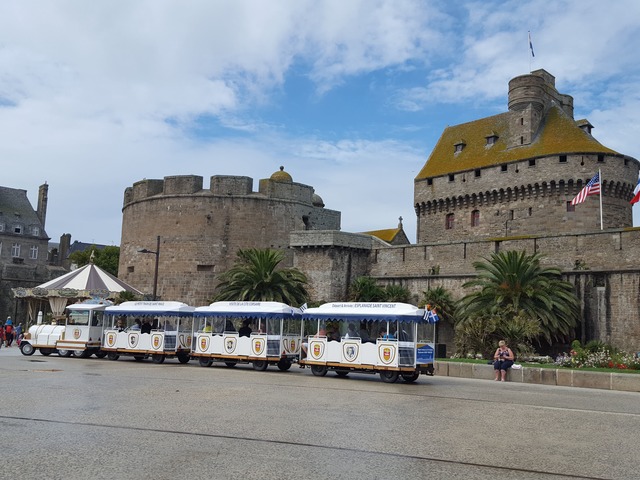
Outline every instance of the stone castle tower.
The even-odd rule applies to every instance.
[[[635,159],[616,152],[602,145],[591,135],[592,125],[586,120],[573,120],[573,97],[558,93],[555,87],[555,78],[543,69],[517,77],[509,82],[508,112],[459,125],[446,128],[428,160],[414,181],[414,201],[417,218],[417,241],[455,240],[548,233],[576,233],[600,229],[599,201],[596,195],[577,207],[570,205],[571,200],[598,171],[603,172],[601,182],[604,228],[619,228],[632,226],[632,210],[629,201],[638,178],[639,162]]]
[[[143,180],[126,189],[124,196],[119,278],[147,292],[152,292],[155,264],[155,257],[139,251],[145,249],[155,251],[158,235],[160,239],[158,262],[158,296],[163,299],[180,300],[195,306],[209,304],[215,287],[217,275],[232,266],[239,248],[264,248],[287,249],[291,230],[340,230],[340,212],[324,208],[324,203],[311,186],[295,183],[290,175],[282,167],[269,178],[260,180],[258,192],[253,192],[253,179],[245,176],[211,176],[209,188],[203,189],[203,176],[169,176],[161,180]],[[292,254],[288,251],[287,264],[292,265]]]

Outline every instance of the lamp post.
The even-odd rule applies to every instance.
[[[156,251],[152,251],[147,249],[139,249],[138,252],[148,254],[155,254],[155,265],[153,285],[153,301],[157,300],[157,293],[158,271],[159,258],[160,244],[160,236],[157,236],[157,242]]]

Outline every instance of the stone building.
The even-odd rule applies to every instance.
[[[45,182],[39,189],[37,207],[35,211],[28,199],[26,190],[0,186],[0,321],[4,322],[7,316],[17,317],[21,312],[17,312],[11,288],[32,287],[42,283],[60,274],[64,270],[49,266],[48,255],[48,242],[49,238],[45,230],[45,226],[48,198],[48,186]]]
[[[154,277],[155,257],[139,252],[143,249],[159,251],[157,291],[162,299],[180,300],[195,305],[204,305],[210,302],[216,283],[216,276],[232,266],[239,248],[273,248],[287,251],[286,264],[292,265],[292,253],[288,249],[290,232],[300,230],[340,230],[340,212],[325,208],[322,198],[314,192],[313,187],[294,182],[291,176],[282,167],[269,178],[260,180],[258,191],[253,191],[253,178],[241,176],[211,176],[208,187],[203,189],[203,176],[170,176],[160,180],[143,180],[126,189],[124,196],[119,278],[148,292],[152,291],[151,281]],[[156,250],[157,237],[160,237],[159,250]]]
[[[414,183],[414,195],[417,218],[417,243],[441,239],[456,240],[491,237],[502,233],[506,236],[541,233],[577,233],[600,229],[599,198],[591,198],[577,208],[569,202],[600,169],[602,175],[601,182],[604,229],[632,226],[632,212],[629,200],[638,178],[638,161],[602,145],[591,134],[593,126],[586,120],[573,120],[573,97],[559,93],[555,87],[555,78],[543,69],[517,77],[509,81],[508,112],[446,128]]]

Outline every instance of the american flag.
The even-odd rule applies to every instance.
[[[599,173],[597,173],[586,185],[571,202],[571,205],[576,205],[584,202],[587,196],[600,194],[600,182]]]

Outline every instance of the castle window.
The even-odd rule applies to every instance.
[[[599,163],[603,163],[604,161],[604,156],[603,154],[599,154],[597,157],[597,160]]]
[[[514,210],[510,210],[509,213],[509,220],[513,220],[514,218]]]
[[[29,258],[32,259],[37,259],[38,257],[38,246],[33,245],[33,246],[30,247]]]
[[[520,124],[523,125],[524,125],[524,119],[522,116],[520,119]]]
[[[572,206],[571,201],[567,201],[566,204],[566,211],[569,212],[575,212],[575,205],[573,205]]]
[[[494,133],[492,132],[491,134],[485,137],[486,139],[486,146],[491,146],[495,144],[498,138],[498,136]]]
[[[533,209],[531,208],[533,207],[529,207],[528,210],[528,216],[532,216]]]
[[[479,226],[480,218],[480,212],[479,210],[475,210],[471,212],[471,227],[477,227]]]
[[[536,159],[530,159],[529,161],[529,165],[530,167],[534,167],[536,164]]]
[[[5,228],[4,223],[0,223],[0,232],[4,231]]]
[[[428,178],[427,181],[427,185],[433,185],[433,180],[432,178]]]
[[[127,269],[127,273],[134,273],[134,266],[128,266]]]
[[[449,182],[453,182],[455,179],[455,178],[454,174],[449,174],[448,179],[449,177]]]
[[[197,271],[200,272],[209,272],[213,271],[214,267],[213,265],[197,265]]]
[[[13,243],[15,244],[12,244],[12,248],[11,253],[12,257],[20,257],[21,245],[17,243]]]
[[[22,232],[22,226],[17,224],[15,225],[14,226],[14,233],[19,234],[23,233]]]
[[[453,229],[454,225],[454,214],[452,213],[446,215],[445,229],[450,230],[448,229]]]
[[[454,144],[454,153],[458,153],[462,152],[462,151],[466,145],[467,144],[463,141],[465,140],[460,140]]]
[[[560,155],[559,158],[559,162],[562,163],[566,163],[567,161],[567,156],[565,155]]]
[[[477,178],[481,177],[481,171],[480,169],[476,169],[474,172],[474,176]]]
[[[508,170],[508,165],[501,165],[501,172],[507,172]]]
[[[32,228],[32,233],[34,236],[38,236],[40,234],[40,230],[39,227],[35,226],[33,227]]]
[[[624,160],[624,166],[627,167],[628,167],[628,160],[626,157]]]
[[[520,144],[523,145],[524,143],[524,138],[522,135],[520,138]]]

